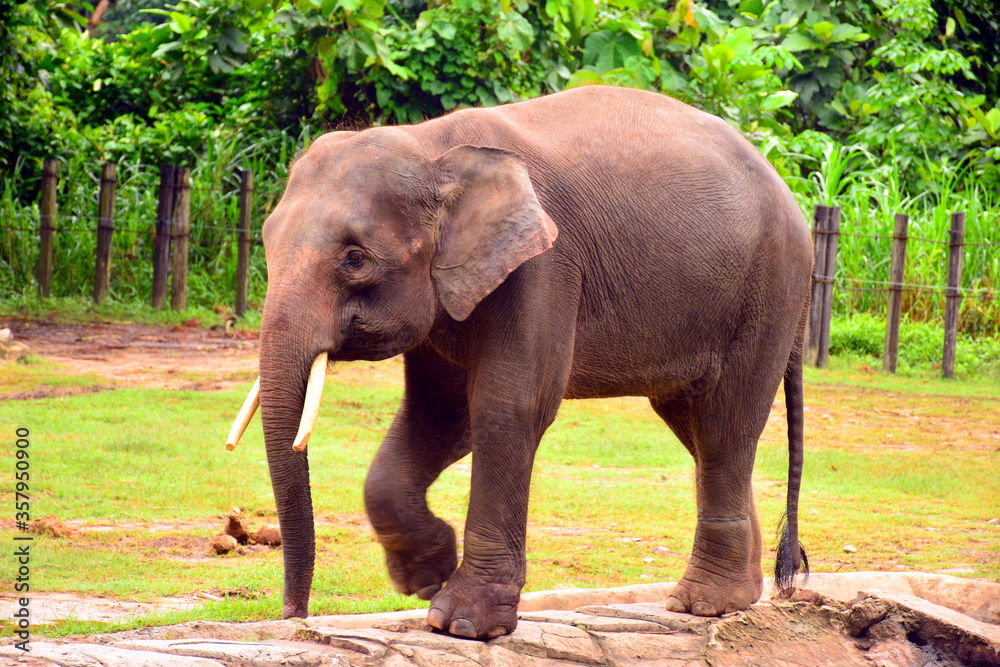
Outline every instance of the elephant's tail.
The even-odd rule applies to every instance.
[[[806,581],[808,581],[809,568],[806,553],[798,538],[798,503],[803,463],[804,419],[803,384],[803,362],[806,319],[809,310],[806,306],[800,319],[796,337],[783,377],[787,414],[789,461],[786,512],[779,526],[780,537],[777,549],[774,577],[775,583],[781,593],[791,594],[796,574],[802,566]]]

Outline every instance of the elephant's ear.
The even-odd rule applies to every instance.
[[[464,321],[478,303],[500,285],[512,271],[529,259],[549,249],[557,237],[557,228],[541,207],[531,183],[527,169],[518,156],[503,150],[459,145],[437,159],[441,177],[442,215],[432,273],[441,303],[454,320]]]

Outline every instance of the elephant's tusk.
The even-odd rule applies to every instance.
[[[230,451],[234,450],[258,407],[260,400],[260,378],[258,377],[249,392],[236,418],[228,436],[226,443],[226,449]]]
[[[300,452],[305,450],[312,431],[316,424],[325,377],[328,358],[327,352],[322,352],[317,356],[312,365],[309,376],[300,424],[293,446],[294,451]]]

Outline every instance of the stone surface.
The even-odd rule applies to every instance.
[[[846,602],[853,600],[863,590],[879,590],[910,594],[959,612],[986,623],[1000,624],[1000,584],[946,575],[916,572],[893,573],[889,572],[852,572],[848,573],[818,573],[810,575],[805,587],[827,597]],[[765,579],[762,600],[770,599],[775,593],[772,579]]]
[[[552,611],[530,612],[519,614],[519,618],[523,621],[530,621],[569,624],[588,631],[599,632],[665,632],[669,629],[658,623],[650,621],[629,618],[598,616],[575,611],[551,610]]]
[[[238,664],[250,667],[266,667],[277,664],[293,667],[318,667],[324,663],[325,656],[301,646],[281,646],[267,643],[253,642],[239,642],[197,639],[183,640],[138,640],[117,642],[112,645],[116,648],[133,651],[142,651],[181,656],[207,658],[230,664]]]
[[[633,585],[615,588],[600,588],[588,589],[568,588],[549,591],[542,591],[523,594],[518,607],[519,612],[547,610],[573,610],[584,606],[626,604],[662,601],[666,599],[675,584],[671,582]]]
[[[520,623],[512,634],[493,640],[492,644],[526,655],[568,661],[579,664],[599,664],[603,662],[603,653],[596,641],[588,632],[574,626],[555,623],[540,623],[525,621]]]
[[[304,620],[305,625],[312,627],[332,627],[349,629],[353,628],[406,627],[410,628],[429,627],[426,623],[427,609],[415,609],[402,611],[370,614],[344,615],[331,615],[310,617]]]
[[[714,619],[673,612],[666,610],[663,604],[645,603],[635,604],[618,604],[603,606],[588,606],[577,609],[580,613],[598,616],[639,620],[655,623],[673,631],[688,632],[703,632],[713,623]]]
[[[1000,626],[987,624],[943,606],[930,602],[909,594],[883,591],[867,591],[862,593],[864,597],[858,604],[874,601],[889,605],[889,609],[877,625],[868,629],[869,633],[888,619],[897,623],[906,631],[906,636],[958,657],[964,664],[985,665],[1000,667]]]
[[[198,657],[180,656],[156,652],[130,650],[94,644],[70,644],[60,645],[42,642],[30,642],[30,652],[26,654],[12,646],[0,646],[0,659],[12,660],[11,664],[30,664],[29,659],[40,664],[57,665],[61,667],[105,667],[112,665],[120,667],[220,667],[223,663],[215,660]]]
[[[31,351],[29,347],[22,343],[14,341],[9,341],[5,342],[0,342],[0,363],[7,362],[14,363],[31,355]]]
[[[752,665],[879,667],[902,665],[982,665],[1000,667],[1000,627],[900,591],[871,590],[847,602],[810,590],[785,601],[772,600],[720,618],[703,618],[666,611],[662,601],[586,605],[574,610],[521,611],[518,629],[508,636],[485,642],[454,637],[428,628],[423,609],[391,613],[235,624],[200,622],[55,642],[32,641],[27,657],[11,645],[13,639],[0,640],[0,664],[50,664],[78,667],[117,665],[124,667],[248,665],[254,667],[287,665],[381,667],[555,667],[580,666],[717,667]],[[912,579],[906,586],[922,585],[951,600],[947,582],[932,587],[931,579]],[[619,596],[660,595],[667,586],[630,588]],[[857,578],[850,582],[834,582],[825,588],[843,591],[857,585]],[[580,600],[581,589],[553,591]],[[954,582],[959,590],[968,590],[968,581]],[[599,599],[617,599],[603,590]]]
[[[675,665],[704,664],[700,659],[703,655],[706,647],[706,637],[686,633],[667,632],[663,633],[593,633],[606,656],[613,664],[639,664],[654,662],[658,665],[671,666]]]

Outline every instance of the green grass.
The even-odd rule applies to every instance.
[[[835,316],[831,322],[830,341],[830,354],[853,359],[881,370],[886,326],[885,319],[870,313],[857,313],[847,316]],[[903,317],[901,321],[896,373],[914,377],[940,373],[943,352],[944,332],[940,322],[918,321]],[[996,382],[1000,377],[1000,336],[959,333],[956,344],[955,373],[961,380]]]
[[[34,545],[32,583],[36,591],[66,591],[138,600],[203,591],[241,589],[261,594],[261,598],[207,602],[198,609],[108,626],[72,620],[38,630],[54,635],[195,619],[246,620],[279,617],[282,585],[281,550],[223,557],[209,556],[207,544],[232,506],[244,509],[254,526],[276,522],[258,421],[253,422],[238,450],[227,452],[221,443],[246,389],[218,393],[132,389],[0,404],[0,427],[31,429],[32,512],[109,528],[68,538],[38,537]],[[1000,516],[1000,480],[995,473],[1000,449],[1000,388],[988,382],[956,383],[928,377],[886,377],[863,364],[834,357],[833,369],[807,371],[807,458],[800,509],[802,538],[815,571],[886,569],[936,570],[967,566],[979,577],[1000,581],[1000,538],[987,520]],[[528,591],[563,585],[610,586],[677,579],[682,573],[692,544],[695,515],[692,458],[641,399],[612,399],[603,401],[567,401],[539,449],[533,480],[528,539]],[[381,550],[364,516],[361,489],[368,464],[391,421],[400,396],[400,362],[344,364],[328,377],[322,415],[309,447],[319,547],[311,611],[315,614],[383,611],[427,604],[395,594],[385,574]],[[787,456],[781,394],[759,446],[754,481],[765,544],[765,571],[773,565],[773,533],[784,504]],[[430,506],[461,532],[468,496],[469,458],[448,469],[431,489]],[[51,381],[52,367],[0,367],[0,385]],[[12,451],[6,449],[0,467],[12,468]],[[857,554],[843,553],[845,543],[857,546]],[[0,492],[9,497],[11,481],[4,481]],[[0,583],[12,591],[9,570]],[[66,380],[85,386],[93,377]]]
[[[72,296],[41,299],[34,294],[23,294],[0,301],[0,318],[14,318],[32,321],[44,321],[55,320],[66,323],[136,323],[158,326],[177,326],[194,318],[203,326],[221,325],[232,314],[231,305],[219,304],[212,308],[193,306],[184,311],[162,310],[153,309],[149,302],[132,300],[125,301],[109,300],[96,306],[90,297]],[[237,328],[259,330],[262,311],[258,308],[251,308],[237,322]]]
[[[56,366],[36,356],[31,356],[16,364],[9,364],[0,368],[0,400],[15,395],[43,393],[62,390],[92,389],[100,387],[105,383],[98,376],[91,374],[67,374]]]

